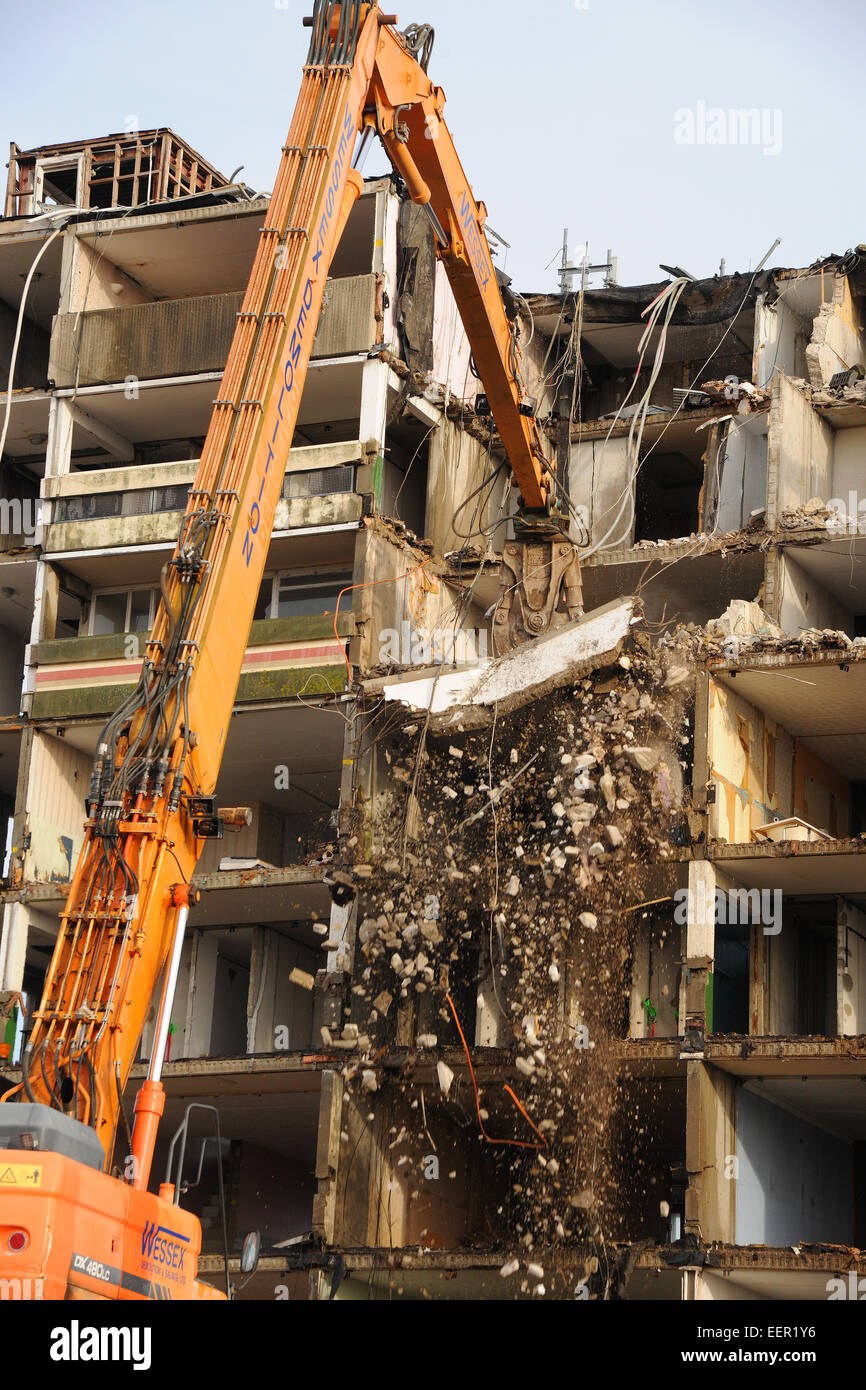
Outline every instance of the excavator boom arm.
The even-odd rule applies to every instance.
[[[382,29],[365,120],[373,124],[413,200],[428,211],[437,242],[439,256],[447,273],[499,434],[521,494],[524,510],[546,512],[551,482],[542,437],[522,386],[517,328],[507,318],[486,235],[486,209],[476,201],[443,116],[445,98],[407,47],[407,39],[391,28]]]
[[[190,894],[187,889],[202,845],[196,826],[215,790],[250,625],[265,563],[332,256],[363,181],[351,165],[358,132],[375,129],[414,200],[426,209],[526,511],[548,514],[550,475],[537,423],[525,402],[516,332],[506,314],[484,231],[486,212],[475,200],[443,118],[444,96],[430,81],[409,37],[398,34],[376,4],[363,0],[315,0],[309,59],[175,553],[163,572],[161,602],[136,689],[107,724],[100,739],[89,796],[86,833],[23,1065],[25,1099],[62,1109],[95,1129],[111,1169],[118,1135],[127,1126],[121,1098],[161,974],[170,983]],[[162,1101],[158,1056],[138,1100],[132,1185],[146,1188]],[[164,986],[158,1012],[164,1024],[171,1001]]]

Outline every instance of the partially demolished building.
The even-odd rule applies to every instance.
[[[249,824],[205,848],[173,1022],[164,1146],[192,1101],[219,1106],[223,1149],[210,1141],[184,1200],[203,1217],[206,1279],[222,1270],[216,1163],[227,1176],[233,1268],[245,1230],[261,1229],[265,1254],[242,1298],[826,1299],[855,1296],[866,1238],[866,746],[858,687],[866,682],[866,579],[859,493],[866,449],[865,267],[857,253],[755,274],[514,298],[536,412],[546,428],[603,658],[570,666],[520,709],[495,696],[470,719],[448,707],[453,672],[487,672],[512,500],[505,463],[428,227],[391,178],[368,179],[333,264],[217,791],[221,805],[250,807]],[[13,145],[0,246],[0,377],[16,366],[3,427],[0,562],[0,809],[6,830],[0,972],[1,1084],[12,1083],[81,838],[91,760],[101,726],[134,682],[233,332],[268,200],[224,178],[171,130],[21,151]],[[146,1032],[127,1107],[150,1055]]]

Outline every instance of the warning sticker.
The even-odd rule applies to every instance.
[[[14,1186],[35,1188],[42,1186],[42,1176],[43,1170],[41,1165],[21,1164],[14,1164],[0,1167],[0,1186]]]

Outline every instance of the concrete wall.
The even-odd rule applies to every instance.
[[[866,500],[866,427],[836,430],[834,437],[833,469],[832,474],[832,496],[843,500],[848,506],[848,495],[850,491],[855,492],[861,502]]]
[[[183,299],[141,303],[56,316],[51,345],[50,374],[60,387],[124,381],[129,376],[145,379],[222,370],[226,362],[243,296],[236,292]]]
[[[853,1147],[742,1087],[737,1096],[737,1159],[736,1243],[784,1247],[804,1242],[853,1243]]]
[[[780,583],[780,600],[778,624],[787,633],[797,636],[803,631],[811,628],[841,630],[853,637],[853,615],[825,590],[815,578],[805,572],[787,550],[779,555]]]
[[[484,389],[471,372],[470,365],[471,348],[442,262],[437,262],[435,269],[433,335],[433,381],[445,387],[447,395],[459,401],[473,403],[478,392]]]
[[[336,1201],[336,1244],[395,1248],[422,1245],[431,1249],[455,1250],[483,1229],[488,1243],[499,1219],[496,1210],[505,1201],[508,1157],[478,1143],[476,1127],[463,1128],[444,1105],[438,1087],[425,1088],[425,1126],[422,1132],[409,1101],[389,1090],[373,1098],[353,1095],[342,1109],[342,1131],[347,1138],[341,1142]],[[395,1138],[405,1127],[409,1137],[394,1148]]]
[[[25,317],[22,327],[16,362],[14,390],[29,386],[44,390],[48,374],[49,348],[49,334]],[[0,379],[5,394],[8,379],[12,348],[17,324],[17,313],[0,299]]]
[[[254,929],[252,963],[248,1006],[247,1051],[252,1054],[299,1050],[310,1046],[314,1041],[312,1036],[314,1004],[312,991],[293,982],[290,977],[291,971],[297,969],[313,977],[324,959],[316,952],[267,928]]]
[[[20,902],[7,902],[3,904],[2,925],[0,932],[0,990],[20,992],[22,988],[26,959],[29,919],[30,915],[26,906]]]
[[[227,358],[244,294],[233,292],[154,302],[114,302],[100,309],[88,303],[88,311],[57,315],[51,344],[50,373],[60,387],[122,381],[129,376],[145,379],[223,369]],[[329,280],[312,350],[314,359],[369,351],[378,339],[376,312],[376,276],[368,274]]]
[[[172,1055],[194,1058],[210,1056],[218,952],[218,941],[215,935],[196,930],[192,936],[185,960],[188,973],[188,987],[183,997],[179,986],[172,1020],[182,1031],[177,1039],[179,1050]]]
[[[294,1160],[245,1141],[242,1146],[240,1170],[237,1186],[237,1200],[235,1222],[238,1233],[259,1229],[265,1246],[309,1232],[312,1224],[312,1206],[316,1180],[311,1171]],[[273,1284],[287,1281],[274,1275]]]
[[[773,383],[768,444],[768,525],[773,528],[784,511],[796,509],[815,496],[826,500],[832,495],[833,431],[814,411],[806,394],[785,378],[777,376]]]
[[[65,473],[44,478],[41,485],[42,498],[78,497],[122,491],[138,491],[155,487],[166,487],[193,482],[197,465],[195,459],[176,462],[134,465],[127,467],[116,466],[108,468]]]
[[[466,543],[453,526],[455,509],[478,487],[495,466],[488,455],[485,446],[444,417],[441,423],[430,435],[424,535],[433,542],[437,556],[461,549]],[[465,507],[456,519],[456,525],[464,533],[492,524],[499,518],[507,480],[504,473],[484,495],[490,494],[488,502],[476,517],[474,502]],[[494,542],[497,546],[504,539],[505,530],[503,526],[495,533]],[[484,538],[476,536],[473,543],[484,549]]]
[[[783,929],[777,937],[763,939],[762,962],[765,966],[764,975],[766,982],[762,1004],[762,1012],[768,1032],[774,1036],[790,1036],[798,1033],[798,992],[799,932],[791,920],[783,921]]]
[[[61,313],[114,309],[150,302],[153,297],[113,263],[104,250],[97,251],[73,233],[69,239],[71,243],[71,272],[67,278],[64,295],[59,308]]]
[[[409,624],[407,631],[428,642],[434,632],[450,632],[454,626],[456,593],[437,576],[433,565],[419,566],[429,557],[406,543],[400,543],[383,528],[368,526],[360,540],[362,558],[356,561],[356,571],[361,568],[366,586],[355,592],[353,610],[361,641],[352,644],[353,661],[358,661],[364,671],[387,665],[421,664],[410,654],[410,663],[388,655],[395,644],[389,634],[397,634],[402,648],[403,623]],[[460,630],[471,629],[478,620],[471,612]]]
[[[217,934],[193,930],[188,932],[184,945],[170,1021],[175,1030],[170,1039],[170,1060],[209,1057],[213,1023],[214,994],[218,951]],[[139,1058],[149,1060],[152,1050],[159,990],[155,990],[153,1004],[143,1030]]]
[[[720,501],[714,529],[717,534],[740,529],[748,523],[752,512],[766,507],[767,483],[767,445],[766,422],[758,419],[731,426],[720,454]],[[715,469],[715,459],[710,459],[710,472]]]
[[[179,510],[152,514],[54,523],[48,528],[45,548],[46,554],[116,547],[133,547],[143,545],[168,544],[176,540],[180,527],[183,513]]]
[[[751,1032],[782,1036],[833,1035],[836,1031],[837,999],[837,953],[835,941],[822,926],[800,910],[797,902],[785,898],[781,931],[775,935],[764,935],[761,925],[753,925],[751,932]]]
[[[708,753],[712,779],[716,787],[716,800],[708,812],[711,837],[731,843],[749,843],[753,829],[776,817],[784,818],[792,813],[792,768],[794,741],[789,734],[745,699],[710,680],[709,694]]]
[[[235,959],[218,953],[217,957],[213,997],[213,1018],[209,1055],[232,1057],[245,1055],[246,1007],[249,995],[250,969]]]
[[[689,1185],[686,1195],[686,1229],[706,1241],[733,1242],[735,1238],[736,1166],[732,1162],[736,1142],[735,1123],[735,1080],[730,1076],[701,1062],[688,1067],[687,1096],[686,1161],[689,1174]]]
[[[119,491],[137,491],[156,487],[163,488],[193,482],[199,460],[185,458],[178,461],[103,468],[61,473],[43,478],[41,486],[41,496],[47,499],[88,496]],[[362,457],[362,449],[359,441],[346,441],[336,443],[291,449],[286,467],[287,475],[359,463]],[[68,457],[63,463],[64,469],[69,463]]]
[[[797,739],[794,746],[794,784],[793,813],[835,838],[848,836],[850,818],[850,787],[845,779]]]
[[[751,1288],[743,1287],[724,1275],[701,1270],[694,1276],[695,1301],[765,1301],[762,1296],[755,1293]]]
[[[329,357],[365,351],[373,347],[378,338],[376,315],[376,278],[372,273],[345,278],[329,280],[323,309],[318,323],[312,351],[313,358]]]
[[[837,903],[838,919],[837,944],[837,1028],[840,1035],[855,1036],[866,1033],[866,938],[866,913],[851,903],[841,899]]]
[[[385,343],[395,351],[399,351],[398,333],[395,320],[397,308],[400,199],[394,194],[383,190],[377,194],[376,217],[376,233],[372,267],[375,272],[382,275],[389,304],[384,310],[383,336]]]
[[[571,498],[575,508],[579,513],[584,509],[592,544],[596,545],[613,525],[622,502],[622,494],[628,480],[627,440],[622,437],[605,442],[601,440],[577,444],[572,447],[569,477]],[[622,516],[605,542],[604,549],[624,547],[631,544],[634,526],[630,507],[626,505]],[[577,539],[573,523],[572,534]]]
[[[814,322],[811,342],[805,353],[809,379],[812,388],[818,390],[828,385],[833,374],[864,362],[863,330],[857,306],[852,296],[848,279],[840,276],[827,276],[832,287]]]
[[[680,996],[682,980],[683,932],[669,916],[649,917],[641,921],[636,936],[631,995],[629,1036],[633,1038],[658,1037],[677,1037],[682,1031],[677,1011],[682,1015]],[[647,998],[656,1011],[653,1030],[644,1003]]]
[[[780,373],[795,377],[802,377],[806,375],[805,351],[808,339],[798,318],[781,297],[770,307],[760,295],[756,309],[755,348],[756,368],[754,382],[760,389],[767,389],[775,376]]]
[[[168,511],[159,513],[91,520],[54,523],[48,529],[45,549],[47,553],[61,553],[71,550],[89,550],[101,548],[126,547],[172,543],[176,540],[182,520],[182,511]],[[356,523],[361,519],[362,499],[353,493],[336,493],[319,496],[282,499],[277,503],[273,533],[316,526],[346,525]]]
[[[34,730],[29,772],[27,826],[30,836],[30,844],[24,859],[24,881],[67,881],[71,876],[83,839],[83,826],[86,814],[84,803],[89,787],[93,759],[59,738]]]

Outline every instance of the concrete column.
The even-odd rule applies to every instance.
[[[267,989],[268,958],[269,954],[267,928],[252,928],[252,939],[247,1010],[247,1035],[246,1050],[249,1055],[254,1055],[258,1052],[271,1052],[274,1048],[273,1029],[273,1003],[272,992]],[[269,1045],[257,1046],[257,1038],[264,1037],[266,1033],[270,1034]]]
[[[0,935],[0,991],[18,992],[22,990],[28,934],[29,918],[26,907],[21,902],[12,902],[4,905],[2,931]]]
[[[376,442],[379,455],[383,453],[386,429],[390,370],[386,364],[377,359],[369,359],[364,365],[362,372],[362,383],[359,437],[363,447]]]
[[[727,892],[734,886],[732,879],[707,860],[692,860],[689,865],[685,952],[686,974],[684,987],[685,999],[681,1001],[680,1018],[685,1020],[686,1038],[691,1037],[696,1045],[701,1042],[707,1031],[706,1004],[706,991],[715,956],[716,893],[718,889]]]
[[[772,1030],[769,1026],[770,1006],[769,977],[769,943],[760,924],[753,924],[750,929],[750,971],[749,994],[749,1031],[751,1036],[763,1036]]]
[[[630,1012],[629,1037],[637,1039],[649,1036],[649,1029],[643,1002],[649,995],[650,985],[650,939],[649,930],[642,921],[637,928],[634,952],[634,958],[630,996]]]
[[[776,376],[772,381],[768,437],[767,505],[766,516],[766,526],[768,531],[774,531],[777,525],[779,512],[779,497],[783,451],[782,441],[784,428],[782,418],[782,376]],[[776,614],[772,611],[772,607],[766,607],[766,611],[771,621],[778,621]]]
[[[315,1175],[319,1186],[313,1202],[313,1231],[329,1245],[334,1243],[336,1223],[336,1181],[340,1155],[340,1139],[342,1124],[343,1079],[338,1072],[327,1070],[322,1072]]]
[[[706,1242],[734,1243],[736,1238],[736,1187],[738,1163],[736,1149],[736,1080],[703,1062],[696,1061],[687,1065],[686,1162],[689,1178],[685,1211],[685,1231]]]
[[[217,934],[197,931],[192,936],[189,983],[184,1030],[185,1037],[184,1056],[191,1058],[209,1056],[213,1021],[213,1009],[218,951]]]
[[[337,949],[327,954],[327,968],[329,972],[336,973],[352,970],[354,951],[355,924],[357,916],[357,899],[344,906],[339,906],[333,902],[331,906],[329,940],[337,944]]]
[[[715,903],[716,875],[713,867],[707,860],[696,860],[689,863],[688,900],[686,927],[684,991],[685,999],[681,1001],[680,1018],[686,1045],[701,1051],[707,1030],[706,991],[715,951]]]
[[[56,635],[60,590],[59,575],[55,568],[41,560],[37,565],[34,590],[34,603],[29,642],[25,648],[25,657],[22,680],[21,708],[29,712],[31,702],[29,698],[35,694],[35,668],[33,664],[33,647],[41,641],[53,639]]]
[[[81,248],[81,244],[74,230],[68,227],[61,239],[62,255],[61,266],[60,296],[57,310],[59,314],[74,312],[85,307],[82,278],[77,275],[77,265]]]
[[[841,1036],[857,1036],[863,1033],[866,1022],[866,940],[866,916],[861,909],[842,898],[836,898],[837,922],[836,1003],[837,1031]]]
[[[376,201],[374,241],[372,267],[373,273],[382,273],[386,270],[385,253],[385,241],[388,194],[384,191],[379,191],[375,196]]]
[[[60,590],[60,575],[58,569],[46,562],[41,562],[38,567],[36,578],[34,601],[34,611],[30,637],[33,644],[54,639],[56,635]]]
[[[72,407],[68,399],[54,396],[51,401],[50,406],[48,439],[46,450],[45,478],[51,478],[69,474],[71,470],[71,453],[74,416]],[[43,501],[43,513],[51,504]]]
[[[383,336],[386,346],[396,353],[399,349],[399,334],[395,324],[395,314],[397,307],[398,228],[400,204],[399,198],[391,192],[382,191],[376,195],[376,210],[375,241],[373,259],[373,272],[384,276],[384,283],[390,303],[384,314]]]
[[[780,623],[783,589],[783,555],[780,547],[771,547],[766,554],[764,578],[764,602],[763,607],[769,621],[778,625]]]

